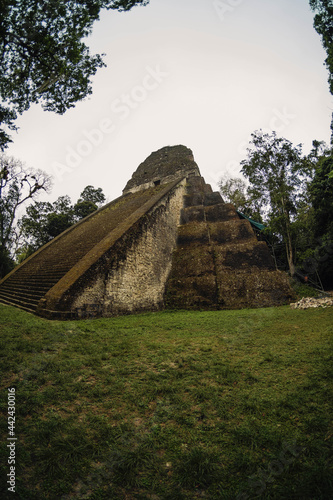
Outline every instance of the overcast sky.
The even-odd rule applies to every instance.
[[[138,166],[151,152],[163,147],[182,144],[192,149],[203,177],[215,189],[222,174],[239,175],[239,162],[245,158],[250,134],[259,129],[272,131],[296,144],[303,143],[305,152],[309,152],[313,139],[330,141],[330,124],[333,105],[327,82],[328,73],[324,65],[325,55],[320,38],[313,28],[313,15],[306,0],[152,0],[147,7],[137,7],[128,13],[104,12],[88,41],[93,53],[105,53],[106,68],[100,69],[94,79],[92,96],[62,116],[43,111],[35,105],[18,120],[19,132],[13,134],[14,143],[8,148],[7,153],[24,161],[29,166],[44,170],[53,176],[53,189],[49,196],[39,198],[52,200],[68,193],[74,202],[87,184],[102,188],[109,201],[121,195],[126,183]]]

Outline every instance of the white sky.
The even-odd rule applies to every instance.
[[[100,69],[94,79],[92,96],[62,116],[43,111],[35,105],[18,120],[19,132],[13,134],[14,143],[5,152],[24,161],[29,166],[43,170],[54,176],[52,194],[39,198],[53,201],[59,196],[68,194],[74,203],[87,184],[102,188],[109,201],[121,195],[126,183],[141,162],[152,152],[165,146],[182,144],[190,148],[205,180],[217,190],[217,181],[226,172],[233,176],[239,176],[239,162],[244,159],[251,133],[260,128],[276,132],[296,144],[303,143],[305,152],[309,152],[313,139],[329,142],[332,101],[327,82],[328,74],[324,65],[325,55],[320,38],[313,28],[313,15],[306,0],[152,0],[147,7],[137,7],[128,13],[104,12],[89,41],[92,53],[105,53],[106,68]]]

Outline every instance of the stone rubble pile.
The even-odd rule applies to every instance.
[[[295,303],[290,304],[291,309],[299,309],[316,308],[321,307],[325,308],[328,307],[333,306],[333,299],[332,297],[320,298],[308,297],[304,297],[299,301]]]

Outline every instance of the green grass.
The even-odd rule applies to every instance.
[[[125,499],[180,500],[200,498],[245,500],[254,498],[316,500],[333,498],[332,351],[333,309],[293,310],[287,307],[252,310],[207,312],[164,312],[85,321],[51,322],[10,307],[0,305],[1,406],[4,417],[1,421],[1,498],[36,499]],[[7,387],[16,388],[16,495],[7,491]]]

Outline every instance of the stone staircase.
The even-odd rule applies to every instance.
[[[22,272],[15,273],[4,282],[0,288],[0,302],[8,305],[12,305],[33,313],[35,312],[40,300],[68,271],[68,267],[60,269],[52,269],[34,273],[22,269]]]
[[[0,281],[0,302],[8,305],[12,305],[33,313],[35,312],[41,300],[74,266],[104,238],[116,228],[121,226],[122,222],[134,213],[151,198],[156,189],[150,189],[136,193],[131,193],[113,201],[76,224],[45,245]]]
[[[245,307],[260,307],[288,302],[291,297],[291,291],[286,275],[276,270],[273,259],[266,244],[258,241],[249,222],[239,218],[233,205],[224,203],[219,193],[212,190],[201,177],[189,177],[187,181],[187,192],[184,198],[184,207],[182,211],[181,224],[178,230],[178,244],[173,256],[173,263],[166,289],[165,298],[166,308],[198,309],[231,309]]]

